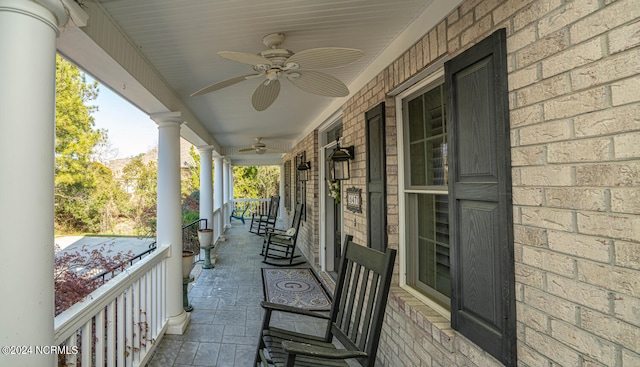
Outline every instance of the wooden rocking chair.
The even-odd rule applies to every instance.
[[[253,212],[249,232],[260,235],[266,234],[266,228],[275,226],[279,208],[280,198],[279,196],[272,196],[268,208],[268,212],[266,215],[254,213]]]
[[[304,261],[293,262],[294,258],[298,258],[300,255],[294,255],[301,219],[304,208],[304,204],[298,203],[295,208],[294,217],[290,229],[279,229],[272,227],[267,227],[261,255],[265,256],[264,257],[263,263],[275,266],[293,266],[305,263]]]
[[[347,236],[331,310],[327,315],[283,305],[262,302],[262,307],[266,310],[254,364],[259,367],[274,366],[348,366],[346,359],[356,358],[361,365],[367,367],[374,366],[391,280],[396,251],[388,248],[385,253],[353,243],[352,236]],[[281,329],[270,325],[271,318],[273,311],[291,313],[326,320],[327,326],[324,338]],[[334,335],[346,349],[338,349],[332,342]]]

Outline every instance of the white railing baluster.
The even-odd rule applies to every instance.
[[[103,309],[96,315],[95,320],[95,339],[94,337],[95,345],[95,367],[104,367],[105,357],[105,310]]]
[[[118,367],[124,367],[125,361],[124,357],[126,353],[125,332],[125,297],[122,293],[117,299],[117,311],[116,315],[117,319],[117,355],[116,359],[117,361]]]
[[[141,281],[140,279],[132,284],[132,311],[133,321],[132,325],[133,335],[132,349],[133,355],[133,359],[134,363],[138,363],[141,345],[141,315],[140,292]]]
[[[161,313],[163,322],[164,324],[164,320],[167,320],[167,290],[166,292],[167,284],[167,266],[166,262],[164,262],[160,265],[162,266],[161,279],[161,287],[160,287],[162,294],[162,301],[159,303],[162,307],[162,311]]]
[[[116,355],[116,304],[117,300],[113,300],[107,307],[107,311],[106,340],[107,349],[106,354],[106,363],[107,367],[115,367]]]
[[[76,366],[77,364],[77,354],[72,353],[65,356],[66,364],[70,366]],[[77,346],[77,331],[67,338],[65,345],[66,345],[70,348],[76,346]]]
[[[146,289],[145,302],[145,320],[148,324],[146,326],[148,335],[146,343],[151,343],[151,344],[155,342],[155,329],[153,324],[153,320],[152,316],[154,312],[153,309],[154,306],[152,289],[153,287],[153,276],[154,272],[150,271],[145,278],[146,282],[145,289]],[[153,345],[146,345],[145,348],[145,355],[152,346]]]
[[[82,366],[92,366],[92,345],[93,347],[92,338],[92,329],[93,319],[89,319],[84,325],[81,330],[81,356]]]
[[[162,317],[161,312],[162,308],[160,304],[161,292],[157,291],[153,293],[154,301],[152,306],[154,307],[152,316],[153,320],[154,330],[154,334],[157,338],[157,336],[162,325],[161,321]],[[161,289],[160,276],[162,265],[161,263],[154,268],[154,280],[153,278],[154,289]]]
[[[126,357],[126,366],[131,366],[133,359],[133,347],[132,349],[133,341],[133,283],[125,293],[125,341],[126,349],[125,353]]]
[[[221,234],[220,220],[219,220],[221,213],[221,211],[219,207],[218,209],[214,210],[212,219],[213,221],[214,236],[213,243],[215,244],[219,238]]]

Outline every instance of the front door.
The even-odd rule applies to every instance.
[[[342,207],[339,200],[336,200],[331,194],[332,188],[327,180],[325,180],[325,218],[326,258],[327,272],[335,279],[337,279],[337,270],[340,262],[342,250],[341,241],[342,235],[341,231],[342,225]],[[327,161],[328,156],[334,151],[335,143],[325,147],[325,161]]]
[[[384,102],[365,113],[366,125],[367,161],[367,230],[369,247],[382,251],[386,250],[387,237],[386,210],[386,156],[384,106]]]

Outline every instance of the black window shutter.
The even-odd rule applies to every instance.
[[[385,121],[385,104],[381,103],[365,113],[366,127],[367,173],[367,230],[369,247],[373,248],[380,251],[385,251],[387,246],[386,193],[386,164]]]
[[[452,327],[508,366],[516,366],[515,292],[510,153],[506,51],[506,31],[501,29],[445,64],[445,82],[449,97],[447,120],[449,153],[449,190],[452,292],[451,303]]]

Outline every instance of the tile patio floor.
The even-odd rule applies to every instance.
[[[244,225],[237,221],[233,221],[232,226],[226,233],[227,240],[221,244],[217,253],[218,259],[214,269],[202,270],[189,293],[190,302],[194,309],[191,313],[191,322],[183,335],[165,335],[158,346],[156,352],[147,366],[152,367],[181,367],[190,366],[247,367],[253,364],[263,313],[259,303],[264,299],[261,272],[261,268],[269,266],[262,263],[260,254],[263,238],[248,232],[249,222]],[[306,333],[324,335],[324,323],[307,320],[302,321],[297,317],[275,314],[271,323],[277,322],[279,326]]]

